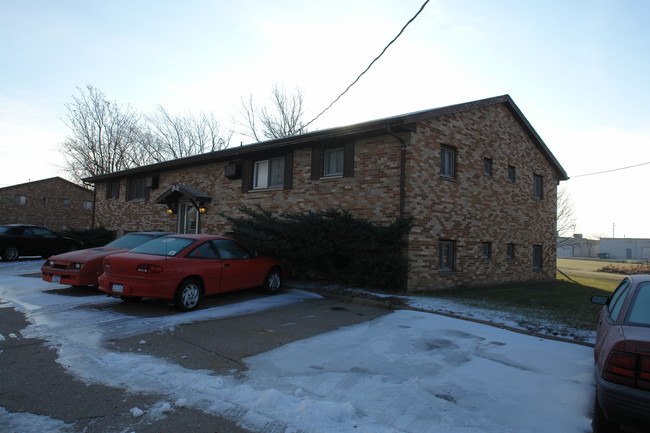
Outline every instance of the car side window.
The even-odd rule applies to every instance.
[[[199,246],[189,253],[187,257],[191,258],[204,259],[215,259],[219,257],[211,242],[205,242]]]
[[[228,239],[217,239],[215,242],[217,248],[220,256],[223,259],[247,259],[251,257],[251,255],[249,251],[238,243]]]
[[[645,326],[650,326],[650,283],[646,283],[639,286],[635,298],[630,307],[626,323]]]
[[[624,303],[630,284],[628,280],[626,280],[621,283],[612,296],[611,300],[609,304],[609,318],[614,322],[616,322],[620,313],[622,307]]]

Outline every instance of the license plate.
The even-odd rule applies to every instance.
[[[61,280],[61,277],[59,276],[52,276],[52,283],[59,284],[60,284]]]
[[[123,285],[121,284],[113,284],[112,287],[112,291],[116,293],[123,293]]]

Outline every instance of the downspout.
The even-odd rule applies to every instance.
[[[85,185],[92,185],[93,189],[93,201],[91,221],[91,230],[95,228],[95,222],[96,202],[96,184],[92,183],[92,184],[84,182]]]
[[[404,218],[405,204],[405,191],[406,169],[406,142],[392,131],[390,124],[386,124],[386,131],[400,143],[400,164],[399,187],[399,217],[400,219]],[[408,289],[408,282],[409,278],[408,263],[407,264],[407,269],[402,288],[405,293]],[[408,234],[405,241],[405,247],[400,252],[400,256],[403,256],[408,250]],[[408,261],[408,253],[407,256]]]

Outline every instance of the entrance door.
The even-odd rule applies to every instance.
[[[188,203],[180,203],[179,206],[179,224],[178,231],[179,233],[196,234],[200,233],[200,215],[198,211],[192,204]]]

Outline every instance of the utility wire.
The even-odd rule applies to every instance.
[[[384,48],[381,52],[367,67],[362,73],[358,75],[356,79],[333,101],[321,112],[313,119],[304,125],[302,129],[304,130],[306,128],[315,121],[333,106],[342,97],[349,91],[351,87],[357,83],[360,79],[387,50],[402,34],[411,22],[413,22],[417,17],[423,10],[430,0],[426,0],[422,5],[418,11],[402,28],[399,32]]]
[[[650,164],[650,160],[649,162],[646,162],[630,166],[613,169],[598,172],[579,175],[571,176],[571,178],[582,177],[597,175],[607,173],[624,170]]]

